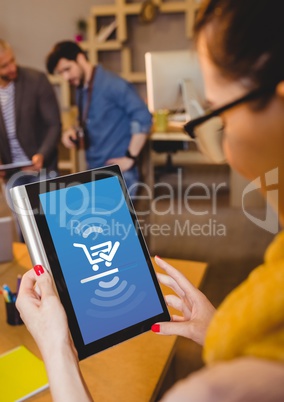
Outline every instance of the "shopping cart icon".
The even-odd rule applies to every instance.
[[[109,267],[112,265],[112,261],[120,245],[120,241],[116,241],[113,245],[111,241],[107,241],[90,247],[90,252],[85,244],[77,243],[73,243],[73,246],[76,247],[81,248],[84,252],[89,262],[92,266],[93,271],[97,271],[99,268],[99,263],[104,262],[105,266]]]

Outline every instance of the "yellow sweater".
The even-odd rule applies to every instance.
[[[255,269],[244,282],[233,291],[224,301],[217,310],[208,329],[203,354],[205,362],[209,364],[219,361],[232,359],[239,356],[251,356],[284,362],[284,231],[278,234],[265,253],[264,263]]]

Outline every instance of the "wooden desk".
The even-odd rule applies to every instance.
[[[104,402],[120,401],[127,402],[145,402],[154,401],[173,357],[177,336],[160,336],[150,331],[128,341],[93,356],[80,362],[82,372],[91,393],[97,401]],[[24,325],[15,327],[6,324],[5,319],[4,302],[0,301],[0,354],[22,344],[23,344],[40,358],[39,350]],[[7,283],[13,290],[16,285],[17,274],[23,274],[31,265],[25,244],[15,244],[14,249],[15,260],[9,263],[0,264],[0,283]],[[184,273],[196,286],[200,284],[206,270],[206,263],[168,259],[166,260]],[[51,401],[50,390],[45,390],[31,398],[30,401],[45,402]],[[167,293],[168,289],[162,287],[163,292]]]
[[[155,182],[154,177],[154,173],[155,165],[166,165],[166,159],[169,152],[167,151],[160,151],[158,152],[154,151],[153,146],[154,142],[157,143],[167,142],[168,143],[177,141],[181,142],[188,143],[188,149],[178,151],[172,154],[171,157],[174,165],[184,165],[200,163],[204,163],[206,164],[210,163],[209,159],[196,149],[194,142],[189,135],[185,133],[182,127],[171,126],[170,123],[166,132],[156,132],[155,130],[150,134],[145,151],[146,152],[144,165],[146,165],[144,175],[145,179],[153,199],[154,195],[154,186]]]
[[[172,126],[170,122],[168,124],[167,131],[165,132],[159,132],[155,131],[155,126],[149,138],[153,141],[178,141],[193,142],[193,139],[184,131],[182,123],[176,125],[172,124]]]

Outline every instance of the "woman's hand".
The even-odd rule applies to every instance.
[[[152,326],[152,330],[163,335],[179,335],[191,339],[199,344],[203,345],[208,326],[215,311],[214,307],[205,296],[205,295],[196,288],[176,269],[158,257],[154,258],[159,267],[163,269],[167,275],[158,273],[157,276],[160,283],[169,287],[177,294],[175,295],[166,295],[165,298],[167,305],[172,307],[181,312],[182,316],[176,315],[171,316],[171,322],[161,322]]]
[[[16,304],[22,318],[31,334],[34,338],[38,345],[43,357],[47,371],[53,401],[56,402],[66,401],[71,402],[91,402],[93,400],[83,379],[81,374],[76,351],[69,333],[66,314],[54,288],[52,278],[42,266],[37,265],[23,276]]]
[[[17,298],[16,305],[19,312],[29,331],[37,343],[41,351],[44,359],[51,352],[50,348],[55,349],[63,343],[71,343],[66,315],[62,305],[54,289],[52,278],[46,270],[41,266],[37,266],[24,274],[21,283],[19,294]]]

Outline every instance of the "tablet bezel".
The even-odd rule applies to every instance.
[[[149,330],[154,323],[161,321],[170,321],[170,316],[159,285],[143,235],[135,211],[120,170],[117,164],[103,168],[95,169],[69,175],[59,177],[41,182],[33,183],[25,186],[28,197],[33,211],[33,215],[40,234],[41,238],[59,296],[67,314],[70,331],[80,360],[145,332]],[[52,191],[61,189],[68,186],[69,187],[103,179],[114,176],[118,178],[135,229],[154,285],[160,302],[161,306],[163,312],[142,322],[138,323],[86,345],[84,343],[63,274],[44,212],[39,197],[40,194],[49,192],[49,187]]]

